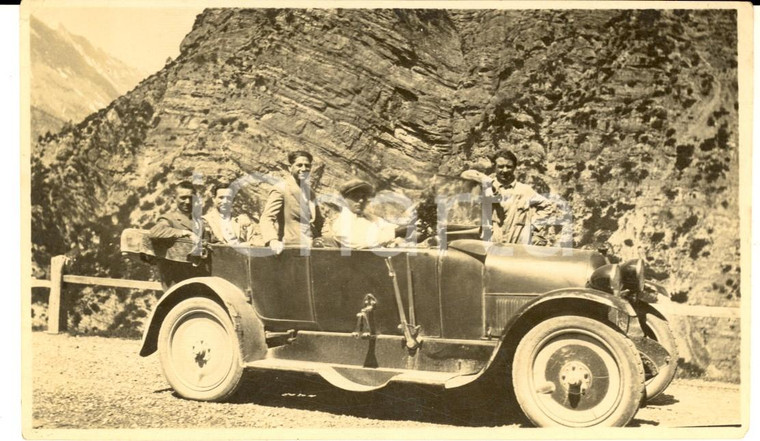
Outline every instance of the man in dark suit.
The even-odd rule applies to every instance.
[[[203,235],[203,228],[201,224],[200,206],[193,217],[194,199],[197,195],[195,188],[190,181],[182,181],[175,186],[175,208],[161,216],[147,234],[155,247],[167,249],[174,246],[174,242],[180,238],[190,238],[194,244],[187,256],[203,254],[200,239]],[[189,277],[208,275],[208,268],[204,265],[198,265],[190,266],[185,263],[164,259],[158,259],[157,263],[162,280],[162,284],[165,290],[169,287]]]
[[[315,201],[315,196],[310,187],[309,178],[312,166],[313,156],[307,151],[297,151],[288,154],[289,173],[283,180],[274,186],[269,195],[261,216],[260,224],[261,232],[265,244],[277,254],[281,253],[285,244],[292,244],[304,246],[321,246],[321,235],[324,219]]]
[[[195,243],[201,235],[202,237],[202,227],[200,223],[200,212],[197,219],[193,219],[193,199],[196,195],[196,191],[192,183],[188,181],[181,181],[175,188],[175,209],[161,216],[155,225],[150,229],[149,236],[153,239],[173,239],[185,237],[190,237]]]

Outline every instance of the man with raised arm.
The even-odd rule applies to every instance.
[[[530,244],[535,241],[538,245],[545,240],[531,237],[533,233],[533,219],[547,217],[554,209],[554,204],[528,185],[517,181],[515,174],[518,163],[517,158],[510,150],[500,149],[490,157],[494,167],[494,173],[487,175],[476,170],[467,170],[461,174],[461,178],[480,182],[484,190],[484,202],[489,199],[492,203],[493,215],[491,219],[483,219],[484,230],[492,226],[493,232],[492,241],[498,243],[509,243]]]

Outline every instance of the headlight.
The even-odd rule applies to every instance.
[[[620,267],[622,286],[623,289],[627,290],[634,295],[642,293],[644,288],[644,264],[642,259],[634,259],[623,263]]]
[[[620,267],[616,264],[609,264],[597,268],[592,274],[589,279],[588,286],[617,296],[619,295],[622,287]]]

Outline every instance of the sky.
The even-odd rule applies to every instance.
[[[102,7],[85,7],[79,6],[55,7],[47,6],[61,3],[45,2],[36,5],[30,13],[54,29],[62,24],[70,33],[87,38],[93,45],[102,49],[110,55],[147,74],[152,74],[164,67],[167,58],[179,56],[179,47],[182,40],[192,28],[195,18],[204,9],[193,5],[172,7],[140,7],[114,6],[106,8]],[[162,4],[156,0],[155,4]]]

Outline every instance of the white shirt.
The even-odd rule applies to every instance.
[[[222,217],[221,213],[213,206],[202,218],[212,233],[212,242],[216,242],[228,244],[237,244],[250,242],[253,237],[253,230],[252,225],[247,225],[240,221],[240,217],[226,218]]]
[[[379,217],[370,219],[369,216],[361,216],[356,214],[344,207],[339,215],[333,223],[332,228],[336,240],[343,246],[354,249],[359,249],[379,247],[394,240],[396,226]]]

